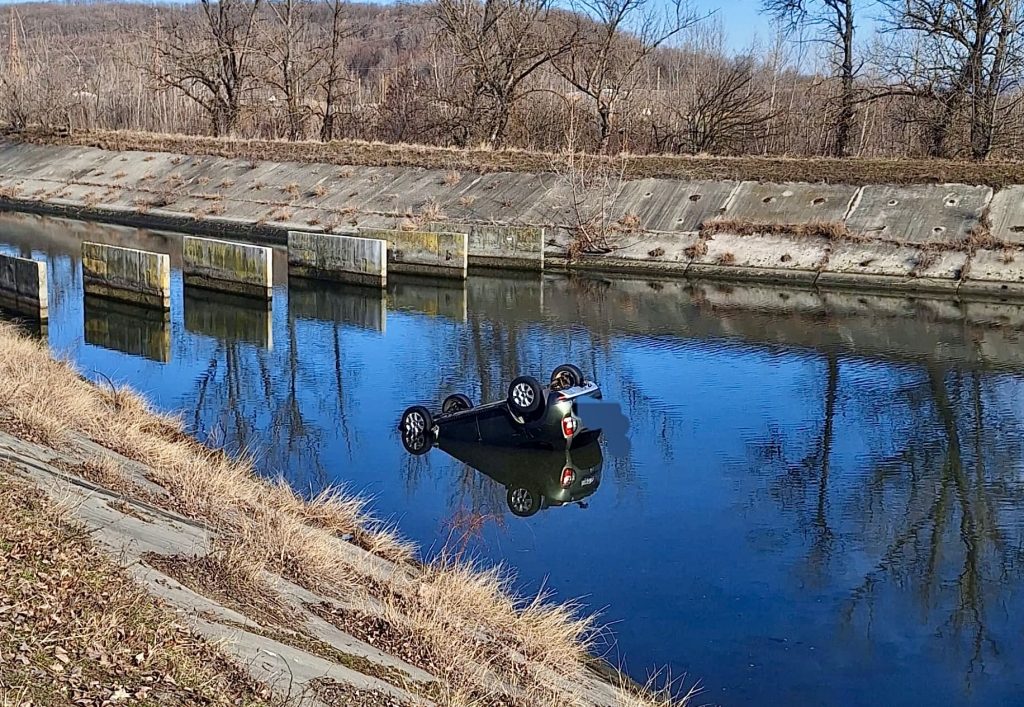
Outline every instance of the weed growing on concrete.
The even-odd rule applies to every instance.
[[[834,242],[846,241],[863,242],[865,238],[851,233],[843,222],[822,221],[794,224],[783,224],[768,222],[757,222],[745,220],[716,217],[708,220],[702,224],[700,232],[702,237],[711,237],[718,234],[745,235],[781,235],[799,238],[822,238]]]

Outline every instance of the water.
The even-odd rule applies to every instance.
[[[49,342],[91,376],[129,382],[165,409],[180,412],[197,435],[236,450],[254,450],[266,475],[283,475],[305,494],[336,483],[373,497],[376,513],[392,519],[430,555],[448,541],[515,568],[524,591],[548,587],[560,598],[580,597],[610,625],[607,655],[642,680],[657,665],[704,687],[703,701],[724,704],[1004,704],[1024,702],[1024,510],[1024,310],[1012,306],[618,278],[474,274],[465,287],[396,279],[385,295],[350,288],[277,284],[272,309],[183,289],[176,272],[170,319],[82,297],[77,251],[82,237],[180,254],[178,237],[18,216],[0,219],[0,251],[47,258],[52,285]],[[584,504],[547,508],[524,520],[509,512],[504,486],[438,450],[418,459],[404,453],[393,427],[405,406],[462,391],[476,401],[495,399],[520,371],[542,376],[565,360],[583,366],[630,418],[629,445],[605,445],[599,485]]]

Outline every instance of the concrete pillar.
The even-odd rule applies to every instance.
[[[44,322],[48,317],[48,301],[47,272],[45,263],[29,259],[12,256],[0,255],[0,306],[4,306],[16,312]]]
[[[168,255],[127,248],[84,242],[82,246],[82,267],[84,288],[86,293],[142,305],[170,309],[170,260]]]
[[[268,299],[272,298],[272,248],[219,240],[185,237],[183,248],[183,275],[185,285],[212,290]]]
[[[342,235],[293,232],[288,232],[288,253],[289,273],[308,278],[330,280],[383,288],[387,281],[387,240]]]

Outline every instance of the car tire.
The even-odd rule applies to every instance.
[[[561,390],[582,385],[585,381],[583,373],[577,366],[570,364],[563,364],[554,369],[550,378],[552,390]]]
[[[422,406],[412,406],[403,413],[400,422],[399,429],[403,445],[407,452],[417,456],[427,453],[433,447],[433,421],[432,416],[428,409]]]
[[[525,487],[508,487],[506,496],[507,504],[511,512],[518,517],[526,518],[535,514],[540,510],[542,503],[542,498],[540,494],[535,491]]]
[[[463,394],[452,394],[445,398],[442,404],[442,414],[451,414],[468,410],[473,409],[473,404],[470,398]]]
[[[530,376],[522,376],[513,380],[508,389],[507,404],[511,412],[525,419],[537,415],[544,405],[543,388],[537,380]]]

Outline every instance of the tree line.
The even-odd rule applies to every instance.
[[[381,6],[334,0],[201,0],[185,5],[147,5],[134,3],[34,4],[11,7],[0,47],[0,121],[13,130],[34,125],[325,141],[346,138],[456,146],[569,151],[736,155],[1017,158],[1023,154],[1024,0],[763,0],[760,8],[772,30],[743,53],[728,50],[726,16],[699,14],[681,0],[440,0],[431,3]]]

